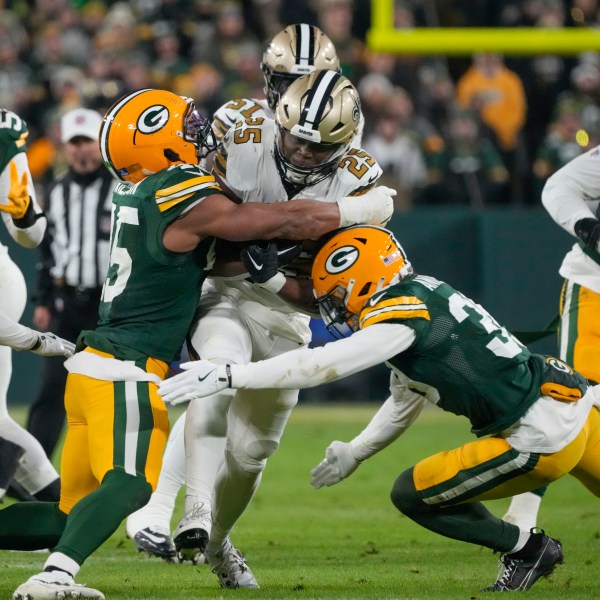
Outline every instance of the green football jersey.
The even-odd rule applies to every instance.
[[[14,113],[4,109],[0,109],[0,173],[4,170],[12,158],[26,149],[26,140],[29,133],[26,123],[20,117]]]
[[[110,263],[102,294],[97,329],[81,332],[79,343],[110,353],[123,360],[136,360],[152,357],[169,363],[177,359],[196,310],[202,283],[214,259],[214,238],[204,239],[192,253],[176,253],[165,248],[162,239],[166,227],[206,196],[221,192],[214,178],[197,166],[177,165],[151,175],[136,185],[120,184],[114,190],[111,240]]]
[[[416,338],[411,347],[387,361],[412,379],[434,386],[440,393],[439,406],[445,410],[468,418],[472,425],[472,432],[479,436],[496,433],[515,423],[540,396],[540,386],[542,382],[540,362],[518,340],[502,327],[480,306],[447,284],[431,277],[416,275],[373,295],[360,315],[361,328],[377,323],[400,323],[414,330]]]

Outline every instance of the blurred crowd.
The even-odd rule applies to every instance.
[[[29,159],[34,177],[40,184],[57,176],[63,166],[57,125],[63,113],[77,106],[105,110],[121,95],[144,87],[162,87],[194,98],[199,109],[209,116],[225,101],[239,97],[264,98],[261,57],[268,40],[287,24],[305,22],[317,25],[331,38],[341,59],[342,69],[359,90],[366,122],[362,145],[383,165],[384,183],[399,190],[397,205],[399,210],[428,205],[459,204],[473,206],[538,204],[541,187],[548,176],[573,157],[600,142],[600,54],[591,52],[576,56],[537,55],[517,57],[485,54],[456,58],[380,54],[367,48],[365,38],[371,21],[369,0],[182,0],[17,0],[4,3],[0,15],[0,105],[18,113],[30,124]],[[449,26],[595,27],[600,24],[598,0],[395,0],[395,25],[399,28]]]

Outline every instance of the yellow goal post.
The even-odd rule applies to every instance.
[[[394,27],[394,0],[371,0],[372,4],[371,28],[367,31],[367,46],[374,51],[393,54],[434,55],[469,55],[480,52],[492,52],[510,55],[531,55],[540,54],[575,55],[592,51],[600,51],[600,28],[575,27],[571,28],[439,28],[419,27],[408,29]]]

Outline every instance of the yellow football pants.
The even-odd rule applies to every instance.
[[[563,449],[553,454],[522,453],[515,450],[503,438],[493,437],[468,443],[455,449],[438,453],[419,462],[414,466],[413,477],[416,490],[420,492],[423,502],[432,505],[449,505],[508,497],[546,485],[568,473],[576,477],[594,494],[600,497],[600,410],[593,407],[587,420],[579,435]]]
[[[559,350],[560,358],[574,367],[588,379],[600,383],[600,295],[582,286],[566,280],[563,285],[560,304]]]
[[[117,470],[143,478],[155,489],[162,463],[162,457],[169,431],[169,423],[166,406],[158,394],[156,383],[144,381],[105,381],[82,375],[69,373],[67,381],[65,395],[65,405],[67,416],[67,432],[61,460],[61,496],[59,508],[67,514],[77,502],[99,486],[108,471]],[[145,364],[135,363],[147,372],[156,374],[163,380],[168,373],[168,364],[154,359],[147,359]],[[87,350],[112,359],[110,355],[89,348]]]

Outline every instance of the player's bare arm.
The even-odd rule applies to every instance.
[[[282,238],[296,240],[319,237],[339,227],[341,217],[338,203],[326,203],[310,200],[299,200],[275,204],[249,203],[237,205],[221,194],[215,194],[205,198],[182,218],[177,220],[166,229],[163,239],[166,248],[178,252],[188,252],[194,249],[203,238],[213,236],[232,241],[248,241],[256,239],[269,239]]]

